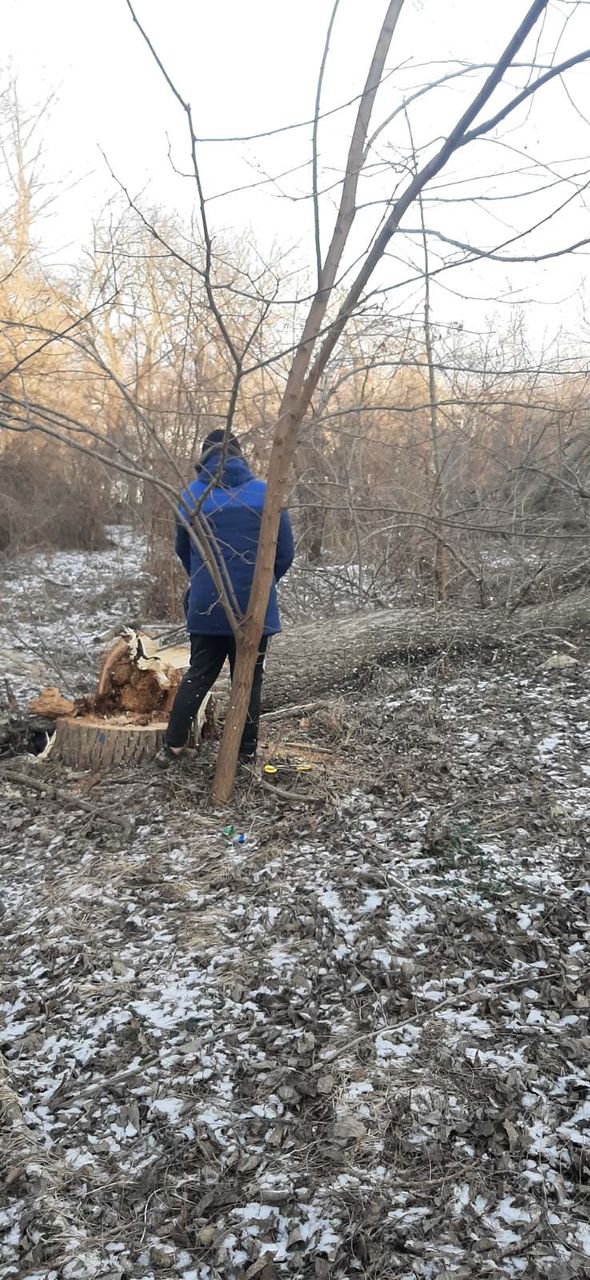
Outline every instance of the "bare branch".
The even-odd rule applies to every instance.
[[[552,67],[530,84],[512,99],[491,118],[464,135],[461,145],[465,145],[491,131],[520,105],[543,86],[556,78],[561,76],[568,70],[575,66],[590,60],[590,47],[562,62]]]
[[[314,218],[314,231],[316,258],[317,289],[321,285],[322,263],[321,236],[318,183],[318,132],[320,115],[321,95],[331,36],[340,2],[340,0],[334,0],[333,6],[327,30],[317,83],[312,136],[312,187]]]
[[[547,5],[548,0],[535,0],[528,12],[479,92],[461,117],[436,155],[422,167],[409,184],[402,196],[398,199],[370,251],[347,296],[311,370],[302,391],[301,407],[304,411],[332,352],[353,310],[404,215],[424,188],[442,169],[456,150],[462,145],[470,127],[500,82],[515,56]],[[508,115],[508,107],[503,114]]]
[[[194,128],[191,106],[185,101],[169,75],[145,30],[136,15],[131,0],[125,0],[135,24],[138,28],[155,62],[174,96],[185,113],[189,130],[192,165],[198,196],[201,220],[205,246],[204,282],[210,307],[233,361],[237,365],[239,361],[238,354],[216,299],[211,280],[212,262],[213,253],[204,192],[197,155],[197,140]]]

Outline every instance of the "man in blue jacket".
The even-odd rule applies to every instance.
[[[253,577],[266,489],[266,484],[253,476],[242,454],[239,442],[232,434],[226,439],[222,429],[211,432],[204,441],[196,478],[180,498],[180,512],[189,523],[197,503],[201,500],[200,513],[207,523],[224,562],[241,613],[246,614]],[[236,654],[235,639],[217,588],[202,558],[184,526],[179,521],[176,534],[176,550],[190,578],[190,585],[186,600],[187,622],[191,646],[190,666],[179,687],[172,709],[164,744],[155,760],[162,767],[167,767],[179,757],[188,739],[191,725],[205,696],[214,683],[228,658],[233,679]],[[254,760],[257,748],[264,663],[269,637],[280,631],[276,584],[291,566],[294,556],[293,534],[288,512],[282,511],[276,550],[275,571],[255,671],[248,713],[240,748],[240,761],[246,763]]]

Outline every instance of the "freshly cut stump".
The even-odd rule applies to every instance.
[[[98,771],[124,764],[140,764],[153,758],[162,743],[167,721],[157,721],[144,725],[133,724],[126,716],[104,718],[99,716],[86,715],[78,717],[62,717],[57,721],[55,741],[51,757],[58,758],[63,764],[82,770]]]
[[[82,770],[102,771],[114,766],[140,764],[152,759],[162,744],[168,719],[154,719],[140,725],[124,714],[105,717],[89,714],[72,717],[61,717],[56,723],[56,734],[51,756],[66,765]],[[214,724],[214,701],[210,693],[200,708],[194,730],[194,742],[200,741],[205,728],[212,733]]]
[[[95,772],[124,764],[136,765],[151,760],[162,744],[176,690],[188,665],[185,647],[160,648],[149,634],[128,629],[106,654],[100,670],[96,694],[72,707],[73,714],[68,714],[67,703],[56,722],[56,733],[52,748],[53,757],[71,767]],[[201,706],[193,731],[193,744],[197,745],[203,736],[212,736],[215,730],[214,700],[210,693]]]

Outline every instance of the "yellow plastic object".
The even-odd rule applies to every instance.
[[[278,771],[276,767],[270,764],[266,764],[263,769],[263,773],[272,775],[276,774]]]

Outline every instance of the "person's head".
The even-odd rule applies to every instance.
[[[205,467],[216,454],[223,454],[224,458],[242,458],[243,456],[239,440],[231,433],[228,437],[223,429],[215,429],[208,434],[202,444],[201,454],[195,468],[197,473]]]

